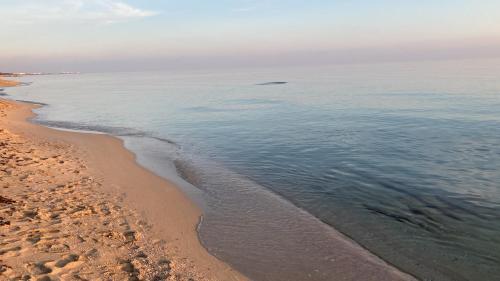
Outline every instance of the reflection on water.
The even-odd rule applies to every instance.
[[[201,190],[200,196],[206,209],[200,236],[210,251],[258,280],[278,280],[278,276],[291,280],[329,280],[334,266],[329,258],[334,251],[329,242],[329,229],[309,214],[341,231],[386,260],[424,280],[492,280],[500,275],[500,123],[500,66],[498,62],[459,61],[453,62],[338,66],[334,67],[234,71],[213,73],[177,73],[91,74],[72,76],[27,77],[34,85],[8,90],[16,98],[43,102],[50,105],[40,109],[40,120],[62,126],[109,131],[119,135],[127,135],[129,146],[139,154],[142,163],[165,175],[169,163],[176,163],[178,172]],[[261,86],[267,81],[289,81],[285,84]]]

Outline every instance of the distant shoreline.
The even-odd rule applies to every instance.
[[[12,87],[20,85],[21,83],[17,81],[9,80],[5,80],[1,78],[1,75],[0,77],[0,87]]]

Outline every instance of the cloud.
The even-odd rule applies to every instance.
[[[114,23],[149,17],[158,14],[158,12],[143,10],[132,6],[122,1],[112,0],[48,0],[44,1],[34,0],[26,0],[24,1],[18,1],[3,5],[0,11],[0,17],[4,22],[14,24],[62,23]]]

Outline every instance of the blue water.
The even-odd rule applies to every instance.
[[[121,136],[128,147],[138,154],[139,161],[159,174],[169,176],[176,173],[200,190],[205,218],[200,230],[201,240],[211,252],[256,280],[331,280],[332,264],[324,258],[336,251],[328,246],[329,224],[395,266],[424,280],[498,280],[500,270],[500,61],[447,61],[442,62],[402,63],[278,69],[248,69],[188,72],[118,73],[23,77],[33,85],[7,90],[13,98],[42,102],[49,105],[40,109],[37,121],[50,126],[102,131]],[[286,80],[287,84],[259,84]]]

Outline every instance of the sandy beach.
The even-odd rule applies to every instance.
[[[0,152],[1,156],[0,185],[0,226],[1,230],[0,259],[0,280],[247,280],[242,275],[209,254],[199,243],[196,231],[200,210],[195,206],[173,185],[137,165],[134,156],[124,148],[121,141],[109,136],[58,131],[32,124],[26,121],[31,116],[34,105],[0,100]]]
[[[29,119],[34,116],[32,110],[40,105],[0,99],[0,152],[1,156],[0,183],[0,224],[2,240],[0,247],[0,280],[248,280],[242,274],[208,253],[200,243],[196,229],[202,211],[176,186],[137,164],[134,154],[127,150],[120,139],[104,134],[90,134],[57,130],[30,123]],[[339,233],[335,239],[336,255],[339,259],[334,268],[338,275],[331,280],[411,280],[414,279],[380,260]]]
[[[15,81],[8,80],[4,80],[0,78],[0,87],[10,87],[19,85],[19,82]]]
[[[124,280],[241,281],[439,281],[500,280],[500,78],[500,25],[493,24],[500,16],[500,1],[379,1],[370,5],[360,1],[246,1],[13,0],[0,2],[1,31],[0,74],[0,281]]]

